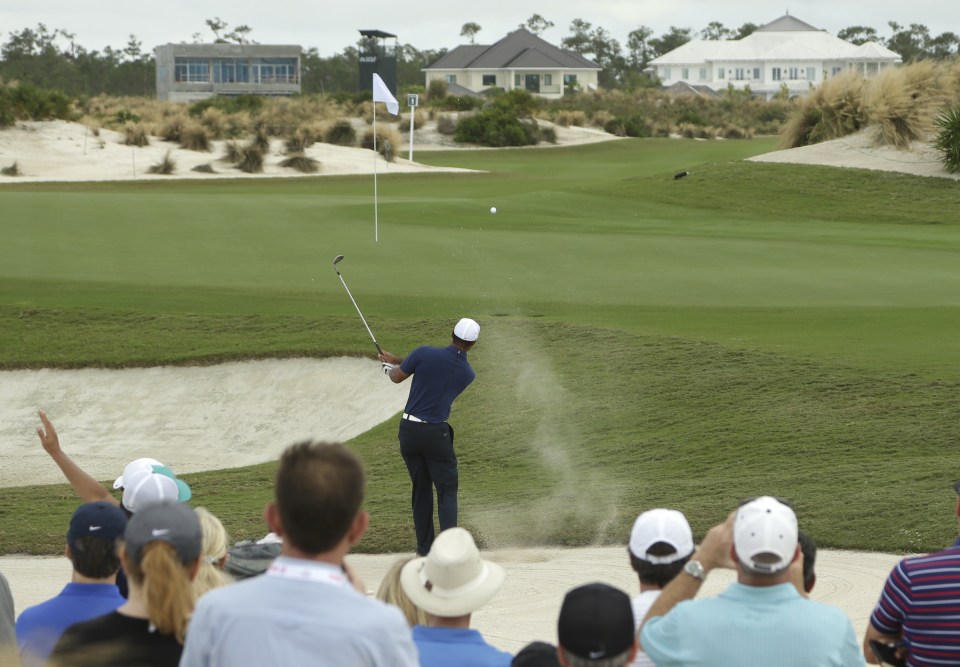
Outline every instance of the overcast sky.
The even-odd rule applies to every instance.
[[[915,0],[895,3],[872,0],[803,0],[782,5],[768,0],[741,0],[732,3],[713,0],[536,0],[488,0],[475,3],[414,0],[366,0],[360,1],[302,0],[214,2],[210,0],[161,0],[153,2],[97,0],[88,3],[75,0],[0,0],[0,43],[8,41],[10,33],[41,23],[77,34],[77,42],[88,49],[102,50],[104,46],[123,47],[132,33],[141,41],[145,52],[167,42],[192,41],[193,34],[212,35],[204,22],[217,16],[232,26],[247,24],[253,29],[249,36],[258,43],[297,44],[305,48],[316,47],[322,56],[330,55],[356,43],[360,28],[373,28],[396,34],[400,43],[408,43],[420,50],[450,48],[464,42],[459,33],[464,22],[477,22],[482,28],[476,39],[479,44],[493,43],[537,12],[556,24],[542,36],[555,44],[570,33],[569,24],[577,17],[605,29],[624,46],[628,32],[644,24],[660,35],[673,26],[701,29],[713,20],[733,29],[749,21],[761,25],[787,13],[834,34],[842,28],[860,24],[876,28],[883,38],[889,35],[888,21],[924,24],[935,35],[948,31],[960,34],[960,3],[956,0]]]

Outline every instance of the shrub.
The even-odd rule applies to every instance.
[[[180,142],[183,130],[187,122],[187,118],[181,115],[177,115],[168,119],[160,128],[159,135],[164,141],[175,142]]]
[[[241,95],[237,96],[216,96],[196,102],[189,109],[189,114],[194,117],[200,117],[208,109],[217,109],[229,114],[243,112],[257,114],[262,110],[265,101],[263,97],[254,95]]]
[[[499,107],[494,107],[461,119],[456,128],[454,139],[459,142],[466,142],[495,147],[512,146],[535,145],[539,140],[537,124],[533,121],[522,121],[513,113],[507,109]]]
[[[447,96],[442,103],[443,108],[454,111],[468,111],[480,108],[484,105],[484,99],[465,95],[463,96]]]
[[[440,114],[437,118],[437,130],[440,134],[447,135],[452,135],[455,133],[457,125],[457,121],[455,117],[449,114]]]
[[[267,124],[262,121],[258,121],[254,127],[253,137],[250,144],[254,145],[261,153],[267,153],[270,149],[270,142]]]
[[[235,141],[229,141],[224,144],[225,154],[221,159],[232,164],[237,164],[241,159],[241,155],[242,147]]]
[[[117,124],[136,123],[140,122],[141,118],[136,114],[126,109],[121,109],[115,115],[115,121]]]
[[[209,107],[203,111],[200,117],[200,123],[209,131],[210,135],[213,139],[220,139],[224,137],[227,129],[227,116],[222,110],[215,107]]]
[[[942,106],[945,98],[939,73],[931,61],[919,61],[908,65],[885,70],[869,82],[864,91],[864,106],[868,122],[879,127],[878,139],[881,144],[905,148],[913,141],[926,138],[933,129],[937,112]]]
[[[175,163],[171,156],[171,151],[168,150],[161,161],[149,167],[148,172],[152,174],[170,175],[174,173],[175,169]]]
[[[200,164],[193,167],[191,171],[202,173],[217,173],[213,167],[210,163],[203,163],[205,164]]]
[[[246,173],[262,173],[264,164],[264,153],[254,141],[249,144],[239,148],[237,159],[235,166]]]
[[[10,166],[6,167],[0,168],[0,175],[9,176],[14,177],[22,175],[16,160]]]
[[[352,145],[356,143],[356,131],[348,120],[338,120],[331,126],[327,130],[324,135],[324,142],[336,145]]]
[[[149,137],[145,127],[140,123],[127,123],[124,127],[123,133],[124,137],[123,144],[131,146],[142,147],[149,145]]]
[[[384,156],[387,161],[393,161],[396,151],[400,144],[400,138],[397,132],[391,128],[378,127],[376,133],[376,146],[377,152]],[[361,142],[361,148],[374,149],[374,131],[371,129],[365,132]]]
[[[609,121],[615,117],[609,112],[603,110],[599,110],[592,115],[591,122],[595,127],[604,128]]]
[[[188,122],[182,129],[179,142],[180,147],[189,150],[203,152],[209,152],[211,149],[209,130],[198,122]]]
[[[557,144],[557,134],[555,128],[551,126],[540,126],[539,129],[539,137],[540,141],[545,141],[553,144]]]
[[[288,157],[280,162],[280,166],[287,168],[292,168],[303,173],[315,173],[319,171],[320,163],[316,159],[308,157],[301,153]]]
[[[433,79],[428,83],[426,95],[428,100],[432,101],[445,99],[448,93],[448,87],[446,82],[440,79]]]
[[[286,152],[290,154],[302,153],[308,148],[314,144],[316,139],[313,130],[307,127],[301,126],[296,129],[286,140],[285,145]]]
[[[425,115],[418,109],[413,114],[413,126],[414,130],[421,129],[425,122]],[[405,117],[401,115],[399,121],[399,130],[402,132],[409,132],[410,128],[410,116],[408,115]]]
[[[937,134],[934,144],[935,148],[939,151],[944,168],[950,173],[960,173],[960,106],[944,108],[935,120],[935,124],[937,128]]]
[[[61,119],[68,120],[73,118],[71,99],[59,91],[37,88],[31,85],[22,83],[6,84],[0,82],[0,127],[11,125],[18,120],[40,120]]]
[[[779,148],[791,148],[839,138],[860,130],[866,122],[863,106],[865,80],[857,72],[850,70],[833,77],[811,91],[809,95],[797,101],[795,109],[781,130]],[[758,118],[762,121],[768,121],[774,118],[777,110],[781,108],[770,105]]]

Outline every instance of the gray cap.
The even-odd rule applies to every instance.
[[[198,517],[192,508],[184,504],[176,502],[165,502],[145,507],[132,516],[127,525],[124,537],[126,550],[136,564],[141,562],[143,548],[151,542],[162,541],[172,545],[182,563],[192,562],[200,556],[202,548],[202,530]]]

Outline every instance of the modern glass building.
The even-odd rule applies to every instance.
[[[168,44],[156,48],[157,98],[163,100],[190,102],[217,95],[255,94],[277,96],[300,93],[300,46],[292,45],[229,44]]]

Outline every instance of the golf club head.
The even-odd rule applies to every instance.
[[[333,260],[333,265],[337,265],[338,263],[344,259],[344,255],[337,255]]]

